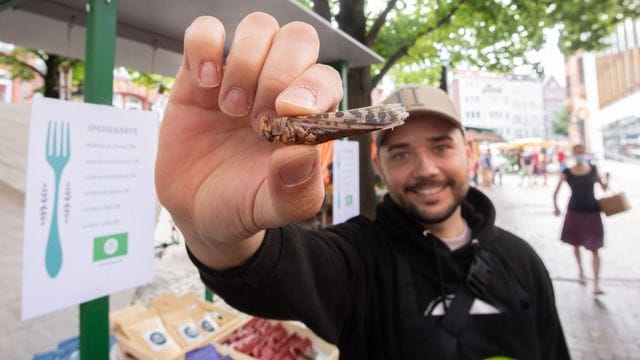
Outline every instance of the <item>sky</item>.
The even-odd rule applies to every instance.
[[[565,87],[565,76],[564,57],[558,46],[559,32],[556,26],[556,28],[544,30],[545,40],[543,47],[539,51],[531,53],[527,55],[530,60],[535,60],[539,59],[541,61],[545,71],[545,80],[551,76],[555,78],[561,86]]]

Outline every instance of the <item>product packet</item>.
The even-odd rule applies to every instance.
[[[152,300],[151,307],[155,309],[160,315],[172,313],[178,311],[186,310],[190,310],[198,307],[200,301],[198,296],[194,293],[189,292],[178,296],[174,294],[171,295],[167,294],[159,298]]]
[[[143,350],[149,354],[149,359],[174,359],[181,355],[181,348],[165,326],[159,316],[154,315],[145,319],[141,319],[133,323],[123,325],[125,335],[135,344],[137,348]]]
[[[192,315],[192,310],[180,310],[170,313],[166,313],[161,316],[169,331],[183,349],[194,346],[196,344],[203,343],[205,338],[202,334],[202,331]]]
[[[192,310],[191,309],[190,314],[192,318],[196,323],[201,332],[205,338],[209,338],[215,334],[220,328],[220,326],[216,320],[215,320],[205,311],[199,307]]]
[[[111,328],[114,332],[124,334],[123,329],[123,324],[128,323],[132,323],[138,320],[138,319],[147,318],[152,315],[156,315],[154,311],[150,310],[140,303],[134,303],[134,304],[124,308],[110,312],[109,317],[110,324]]]
[[[149,301],[149,307],[156,310],[159,314],[166,313],[174,311],[175,304],[178,298],[176,294],[172,292],[169,292],[154,298]]]
[[[221,307],[205,301],[200,301],[200,308],[214,321],[221,328],[225,327],[228,324],[236,320],[239,315],[235,314],[231,311]]]

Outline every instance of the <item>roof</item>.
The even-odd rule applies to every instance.
[[[233,5],[227,0],[192,0],[188,2],[165,0],[119,0],[118,5],[116,56],[116,65],[147,72],[174,76],[181,61],[183,32],[196,17],[203,15],[214,15],[227,26],[227,41],[225,49],[229,49],[235,27],[245,15],[255,11],[263,11],[275,17],[281,25],[293,21],[303,21],[313,25],[318,32],[321,44],[319,61],[325,63],[344,61],[351,67],[363,66],[383,61],[381,57],[310,10],[304,7],[294,0],[234,0]],[[14,6],[1,5],[4,1],[0,1],[0,41],[76,58],[84,58],[85,36],[86,0],[8,0]]]
[[[494,142],[504,142],[504,138],[499,134],[492,129],[476,127],[465,126],[466,135],[469,140],[474,141],[483,142],[481,141]]]

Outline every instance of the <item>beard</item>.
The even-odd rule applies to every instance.
[[[444,181],[436,181],[422,178],[417,180],[413,183],[404,189],[404,193],[411,192],[416,192],[420,187],[431,186],[446,186],[452,191],[453,199],[441,210],[435,210],[431,211],[426,209],[421,209],[419,204],[411,201],[405,196],[396,196],[396,202],[407,214],[415,219],[420,223],[425,225],[441,223],[446,220],[454,214],[464,200],[469,188],[468,182],[464,182],[459,183],[452,179]]]

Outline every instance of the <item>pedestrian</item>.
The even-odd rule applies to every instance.
[[[543,185],[547,186],[548,177],[547,173],[547,169],[549,161],[549,158],[547,154],[547,149],[543,147],[539,151],[538,155],[538,159],[536,163],[536,169],[537,174],[542,176],[543,178]]]
[[[575,256],[578,266],[578,281],[582,284],[586,284],[581,258],[581,246],[592,252],[592,267],[594,279],[593,294],[603,294],[599,278],[601,261],[598,251],[603,245],[604,241],[603,225],[600,213],[594,194],[594,186],[597,181],[605,192],[608,187],[606,182],[598,172],[596,166],[590,164],[586,156],[586,147],[581,144],[573,146],[572,151],[575,161],[575,165],[564,170],[560,175],[559,181],[553,195],[554,212],[557,217],[562,213],[557,204],[557,195],[563,183],[567,182],[571,190],[571,194],[568,204],[561,233],[561,240],[573,246]]]
[[[530,172],[533,179],[533,184],[537,186],[537,181],[539,173],[539,152],[538,148],[533,148],[533,152],[531,155]]]
[[[519,161],[520,169],[520,179],[519,186],[523,185],[525,178],[526,178],[528,186],[531,186],[533,173],[532,168],[532,164],[533,154],[526,148],[520,157],[520,163]]]
[[[558,148],[556,152],[557,161],[558,163],[559,171],[562,172],[566,169],[565,154],[562,148]]]
[[[300,320],[326,340],[339,346],[341,359],[480,359],[499,355],[522,359],[567,359],[569,355],[555,305],[551,281],[541,260],[525,241],[494,225],[495,211],[490,199],[467,184],[473,148],[447,95],[437,88],[422,86],[404,87],[387,100],[406,104],[411,115],[405,124],[376,136],[377,154],[373,164],[389,189],[373,220],[362,216],[323,230],[306,230],[294,223],[312,217],[321,206],[324,196],[318,150],[313,146],[284,146],[268,142],[254,131],[255,120],[262,114],[289,115],[326,112],[335,109],[343,93],[339,73],[329,66],[316,64],[319,42],[313,27],[297,21],[280,27],[270,15],[254,12],[239,23],[223,68],[225,33],[223,25],[213,17],[198,18],[185,34],[185,60],[178,72],[162,125],[156,165],[157,194],[184,234],[187,250],[206,285],[238,310],[262,317]]]
[[[492,158],[490,149],[487,147],[480,157],[479,161],[479,165],[481,173],[482,183],[483,187],[490,188],[493,181],[493,173]]]

